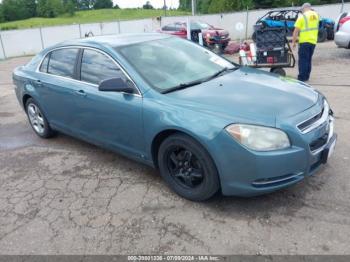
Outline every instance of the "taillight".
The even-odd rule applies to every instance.
[[[342,18],[339,22],[339,29],[345,22],[350,21],[350,16],[349,16]]]
[[[187,29],[185,28],[181,28],[179,31],[181,35],[187,35]]]

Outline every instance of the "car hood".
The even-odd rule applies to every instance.
[[[335,22],[333,19],[329,18],[321,18],[321,21],[325,23],[332,24],[336,23]]]
[[[216,35],[220,36],[224,36],[229,34],[227,30],[222,29],[218,28],[212,28],[204,30],[203,29],[203,33],[208,33],[214,36]]]
[[[313,106],[318,101],[318,93],[309,86],[296,80],[271,74],[266,72],[245,67],[241,67],[235,71],[224,75],[208,82],[181,90],[173,92],[168,94],[178,106],[185,107],[189,107],[195,110],[205,111],[207,113],[218,114],[235,121],[240,121],[260,123],[275,125],[276,118],[285,118],[299,113]]]

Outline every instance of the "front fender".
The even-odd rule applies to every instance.
[[[144,109],[143,114],[146,158],[150,161],[153,161],[152,152],[152,144],[158,134],[168,130],[181,132],[187,134],[198,142],[210,153],[209,145],[222,130],[226,126],[226,122],[212,116],[199,112],[195,112],[192,110],[185,108],[181,108],[168,104],[160,103],[154,99],[144,99]]]

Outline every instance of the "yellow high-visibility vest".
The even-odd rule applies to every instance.
[[[317,42],[318,37],[319,21],[319,15],[314,11],[310,10],[300,15],[299,16],[294,26],[300,30],[299,39],[299,43],[307,43],[316,44]]]

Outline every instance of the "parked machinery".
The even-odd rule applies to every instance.
[[[283,68],[288,67],[295,67],[295,58],[292,51],[286,36],[288,34],[284,28],[277,28],[263,27],[259,25],[255,25],[255,31],[256,41],[254,51],[251,46],[247,57],[244,57],[242,52],[240,52],[240,64],[258,68],[266,67],[264,68],[270,68],[270,72],[272,72],[284,76],[287,74]]]
[[[284,9],[280,10],[275,10],[267,12],[265,15],[257,20],[256,24],[268,28],[285,28],[287,33],[287,37],[291,36],[294,29],[294,25],[300,13],[300,10],[294,9]],[[327,40],[334,40],[334,31],[335,21],[329,18],[320,18],[318,38],[318,42],[323,42]],[[255,41],[256,36],[257,35],[253,34],[252,39]]]

